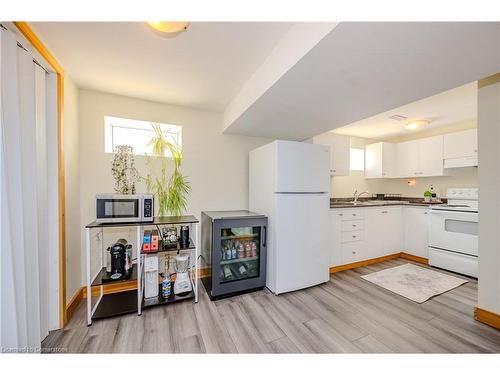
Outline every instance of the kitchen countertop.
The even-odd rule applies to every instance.
[[[429,207],[433,205],[446,203],[445,200],[441,201],[433,202],[424,202],[423,199],[415,198],[411,198],[399,200],[359,200],[357,204],[349,203],[349,201],[338,199],[332,198],[330,201],[330,209],[339,208],[352,208],[371,207],[390,206],[403,205],[408,206],[412,206]]]

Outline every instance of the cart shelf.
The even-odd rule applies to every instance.
[[[137,280],[137,265],[133,263],[132,273],[130,277],[126,279],[122,279],[110,281],[103,282],[103,279],[107,274],[106,268],[104,266],[101,270],[97,275],[93,281],[91,285],[92,286],[109,285],[126,282],[135,281]]]
[[[104,295],[103,296],[93,315],[92,314],[92,319],[97,319],[115,316],[135,312],[137,312],[137,290],[133,290],[129,291]]]
[[[161,305],[173,303],[194,298],[195,294],[194,289],[186,295],[181,296],[173,294],[174,283],[171,283],[172,293],[171,298],[166,299],[161,296],[161,284],[159,284],[159,289],[160,291],[158,296],[156,297],[145,299],[144,297],[143,300],[142,307],[145,308]]]
[[[185,248],[181,248],[179,242],[177,242],[177,246],[166,249],[159,250],[155,251],[147,251],[141,250],[142,255],[143,254],[153,254],[169,252],[176,252],[186,250],[191,250],[196,249],[196,247],[195,243],[191,237],[189,241],[189,246]]]

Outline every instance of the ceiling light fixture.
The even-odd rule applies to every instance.
[[[170,34],[174,34],[179,33],[183,31],[186,31],[189,26],[189,22],[176,22],[156,21],[148,21],[147,24],[153,29],[162,33]]]
[[[409,123],[404,126],[407,130],[416,130],[426,126],[430,123],[428,120],[417,120]]]

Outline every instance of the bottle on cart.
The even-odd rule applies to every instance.
[[[172,293],[171,286],[171,280],[167,270],[166,272],[163,273],[162,278],[162,297],[165,299],[171,298],[170,297]]]
[[[181,226],[180,235],[180,247],[184,249],[189,247],[189,225],[183,225]]]

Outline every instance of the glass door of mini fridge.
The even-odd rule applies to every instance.
[[[251,219],[221,219],[214,222],[212,265],[212,295],[215,296],[240,292],[265,286],[266,264],[266,238],[267,218],[253,218]]]

